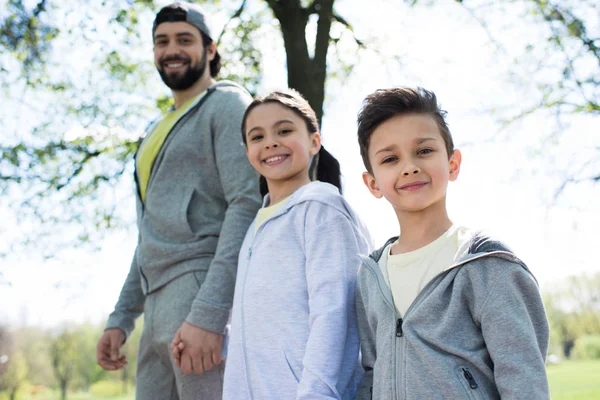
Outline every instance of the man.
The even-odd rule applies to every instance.
[[[257,175],[247,162],[240,134],[241,118],[252,97],[242,88],[231,82],[215,82],[220,66],[220,57],[203,11],[199,6],[184,2],[178,2],[160,9],[153,24],[154,57],[157,69],[164,82],[172,91],[175,106],[163,119],[149,128],[135,158],[137,195],[137,221],[139,236],[130,271],[113,312],[108,319],[106,329],[97,346],[97,361],[105,370],[121,369],[128,362],[119,350],[134,327],[134,320],[144,311],[145,319],[137,365],[136,394],[138,399],[221,399],[223,366],[221,359],[223,336],[232,301],[238,253],[246,231],[260,205]],[[175,337],[186,345],[178,368],[172,359],[170,345]]]

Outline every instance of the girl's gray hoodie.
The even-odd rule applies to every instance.
[[[545,359],[549,338],[549,327],[536,281],[523,262],[502,244],[477,232],[460,250],[453,266],[432,279],[420,293],[404,315],[398,315],[393,305],[391,291],[385,280],[377,263],[385,246],[363,260],[357,283],[357,309],[364,375],[356,399],[394,400],[399,399],[498,399],[549,399],[549,391],[545,367]]]
[[[370,241],[366,229],[335,187],[327,183],[313,182],[297,190],[274,216],[261,225],[255,235],[254,223],[250,226],[240,252],[224,384],[223,400],[353,399],[362,372],[359,361],[359,344],[354,300],[356,276],[360,264],[359,253],[368,254]]]

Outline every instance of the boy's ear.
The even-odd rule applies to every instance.
[[[379,199],[383,197],[383,195],[380,190],[374,177],[371,173],[367,172],[363,172],[362,176],[365,184],[369,190],[375,197]]]
[[[461,150],[455,149],[449,160],[449,180],[451,181],[455,181],[458,177],[462,160],[462,155],[460,151]]]

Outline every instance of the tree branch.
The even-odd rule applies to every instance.
[[[38,17],[41,12],[46,11],[46,0],[43,0],[39,2],[33,12],[33,16],[36,17]]]
[[[102,154],[99,150],[94,152],[87,152],[84,157],[79,164],[67,179],[61,183],[57,184],[55,187],[56,190],[59,191],[65,187],[70,184],[71,181],[81,174],[84,168],[85,164],[93,158],[97,157]]]
[[[359,40],[356,36],[352,25],[345,20],[344,18],[339,15],[335,13],[333,13],[333,19],[338,22],[345,26],[351,33],[353,36],[354,40],[359,47],[362,48],[366,48],[366,47],[363,41]]]
[[[586,30],[582,21],[573,14],[570,10],[562,8],[545,0],[543,4],[540,0],[534,0],[545,20],[549,22],[558,21],[567,29],[569,35],[578,39],[598,61],[600,65],[600,49],[595,45],[594,40],[586,36]]]
[[[229,25],[232,21],[233,19],[238,18],[240,17],[243,12],[244,9],[247,2],[247,0],[243,0],[240,6],[233,15],[232,15],[224,26],[216,42],[217,46],[221,43],[221,40]]]
[[[8,175],[0,175],[0,180],[3,181],[13,181],[17,183],[20,183],[22,179],[22,177],[15,175],[10,176]]]
[[[491,43],[493,43],[496,47],[496,49],[506,54],[506,51],[499,41],[497,41],[491,32],[487,24],[483,19],[478,17],[473,9],[469,7],[461,1],[456,1],[460,3],[464,10],[466,10],[469,15],[479,24],[486,34]]]

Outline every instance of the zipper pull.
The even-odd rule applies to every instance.
[[[472,374],[467,369],[463,368],[463,373],[468,382],[471,389],[477,389],[478,387],[478,386]]]
[[[251,245],[248,249],[248,259],[250,259],[252,253],[252,249]]]
[[[400,318],[397,320],[396,327],[396,334],[395,332],[396,337],[401,337],[403,336],[403,332],[402,328],[403,320],[404,319]]]

